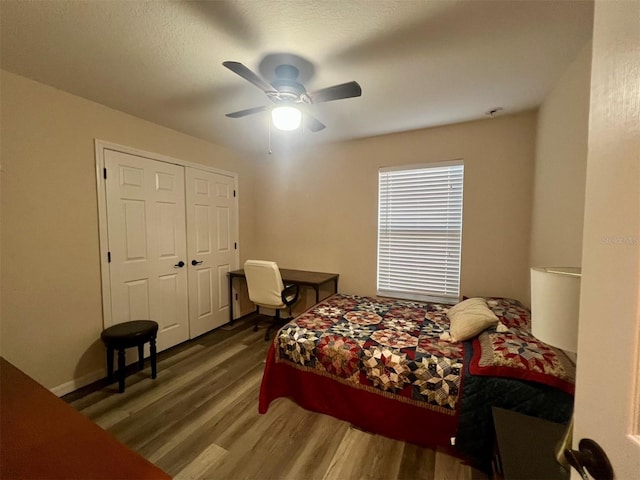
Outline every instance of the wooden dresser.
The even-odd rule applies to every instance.
[[[0,476],[3,480],[16,479],[159,479],[170,479],[167,474],[117,440],[110,434],[92,422],[4,359],[0,357]]]

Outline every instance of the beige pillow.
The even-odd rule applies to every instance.
[[[495,314],[489,308],[485,300],[481,298],[471,298],[459,303],[448,310],[447,314],[450,320],[450,338],[452,342],[459,342],[476,336],[489,327],[498,324],[499,320]]]

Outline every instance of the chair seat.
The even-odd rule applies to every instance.
[[[264,340],[268,340],[271,330],[278,324],[284,320],[280,317],[280,310],[288,308],[290,313],[292,305],[299,299],[299,284],[284,286],[279,269],[276,263],[271,261],[253,260],[247,260],[244,265],[244,271],[247,282],[249,298],[257,307],[256,313],[259,314],[260,307],[275,309],[275,316],[274,321],[271,326],[267,329]],[[258,330],[259,316],[257,315],[254,327],[254,331]]]
[[[114,325],[104,330],[101,335],[101,340],[108,346],[114,348],[129,348],[147,342],[152,336],[156,336],[158,329],[158,323],[150,320],[135,320]]]

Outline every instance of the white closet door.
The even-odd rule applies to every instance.
[[[163,350],[189,339],[187,270],[185,216],[185,198],[184,167],[105,149],[107,215],[109,248],[111,260],[109,264],[112,311],[111,325],[135,319],[149,319],[159,323],[158,350]]]
[[[186,168],[189,289],[190,331],[191,339],[229,321],[229,305],[227,272],[235,268],[235,252],[236,246],[234,235],[237,218],[234,197],[234,181],[232,177],[188,167]]]

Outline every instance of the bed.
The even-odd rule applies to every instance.
[[[486,470],[490,459],[493,430],[490,407],[497,406],[566,424],[572,413],[575,366],[562,352],[539,341],[530,334],[530,312],[516,300],[501,298],[486,298],[487,305],[497,316],[502,327],[492,326],[473,338],[463,342],[453,342],[440,339],[450,326],[447,305],[383,298],[336,294],[319,303],[279,329],[269,350],[260,392],[259,412],[266,413],[271,402],[278,397],[287,397],[306,409],[330,415],[348,422],[361,429],[430,448],[442,448]]]

